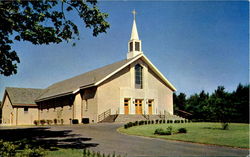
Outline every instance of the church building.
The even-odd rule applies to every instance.
[[[137,30],[135,16],[132,27],[131,37],[128,43],[128,51],[126,59],[82,74],[54,84],[44,89],[20,88],[7,87],[2,101],[2,123],[10,125],[22,125],[33,124],[35,120],[43,120],[60,121],[66,124],[72,124],[72,122],[95,123],[100,122],[108,118],[114,120],[125,116],[129,117],[138,116],[162,115],[166,114],[173,115],[173,92],[177,90],[158,69],[153,64],[145,55],[142,50],[142,42],[139,38]]]

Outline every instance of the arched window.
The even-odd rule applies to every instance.
[[[136,64],[138,65],[135,65],[135,88],[137,88],[142,89],[143,87],[143,80],[142,76],[143,78],[142,73],[143,68],[140,64]]]

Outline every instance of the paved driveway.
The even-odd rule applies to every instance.
[[[117,132],[116,129],[123,125],[119,124],[108,124],[72,125],[74,126],[62,126],[40,127],[24,128],[22,127],[18,129],[11,127],[12,128],[5,127],[0,129],[0,138],[12,139],[14,141],[21,138],[27,138],[33,141],[40,142],[36,144],[50,147],[57,146],[64,148],[79,148],[88,147],[93,150],[98,151],[105,153],[111,153],[116,152],[116,154],[131,156],[247,156],[249,151],[247,150],[224,147],[208,145],[196,144],[190,143],[149,138],[125,135]]]
[[[77,134],[85,138],[87,137],[92,139],[90,141],[86,141],[86,143],[94,143],[99,144],[91,149],[98,151],[107,153],[111,153],[115,151],[117,155],[118,154],[124,155],[127,153],[128,156],[244,156],[248,155],[248,150],[237,149],[225,147],[207,145],[197,144],[182,142],[165,140],[133,136],[126,135],[118,133],[116,130],[122,124],[105,124],[96,124],[72,126],[52,127],[51,130],[58,130],[65,129],[67,130],[72,129],[72,133]]]

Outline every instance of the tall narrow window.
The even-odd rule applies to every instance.
[[[140,51],[140,43],[139,42],[135,42],[135,51]]]
[[[133,42],[130,42],[130,51],[133,51]]]
[[[143,81],[142,74],[143,67],[139,64],[138,63],[135,67],[135,88],[142,89],[143,88],[143,84],[142,79]]]

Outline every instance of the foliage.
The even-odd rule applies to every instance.
[[[245,85],[239,84],[235,91],[231,92],[226,92],[224,87],[220,86],[210,95],[204,91],[201,91],[200,93],[192,95],[184,101],[183,94],[174,96],[175,112],[178,113],[176,109],[182,108],[178,102],[185,102],[183,111],[184,110],[192,114],[190,118],[194,121],[205,121],[226,123],[233,122],[238,122],[249,123],[249,85]],[[181,100],[178,100],[180,96]]]
[[[105,155],[107,154],[102,154],[99,152],[92,151],[88,149],[83,149],[83,157],[112,157],[110,156],[115,157],[122,157],[120,155],[116,155],[114,151],[114,153],[110,155],[111,154]]]
[[[43,125],[47,122],[43,119],[41,121],[40,119],[40,124]]]
[[[47,154],[46,153],[45,149],[44,149],[40,147],[31,149],[30,146],[26,144],[24,149],[21,150],[20,145],[16,145],[11,142],[5,142],[1,140],[0,141],[0,156],[3,157],[43,157]]]
[[[179,128],[178,131],[178,133],[187,133],[187,129],[185,128]]]
[[[33,1],[0,1],[0,44],[0,74],[7,76],[17,73],[17,63],[20,63],[20,61],[16,51],[11,49],[14,40],[19,41],[27,41],[32,43],[36,45],[56,43],[56,44],[73,39],[79,39],[79,32],[78,27],[71,19],[70,21],[70,16],[75,15],[80,18],[81,21],[85,26],[87,28],[93,29],[93,36],[96,36],[100,33],[106,32],[106,29],[109,28],[109,24],[104,20],[109,16],[105,13],[103,13],[98,9],[96,0],[87,1],[79,0],[76,1],[72,0],[52,1],[48,1],[42,0],[40,1],[37,0]]]
[[[222,123],[222,129],[224,130],[228,130],[229,128],[229,123]]]
[[[157,128],[154,133],[154,134],[161,135],[172,135],[173,134],[173,130],[172,126],[168,126],[166,130],[165,130],[161,128]]]
[[[39,121],[38,120],[34,120],[34,123],[36,126],[39,125]]]

